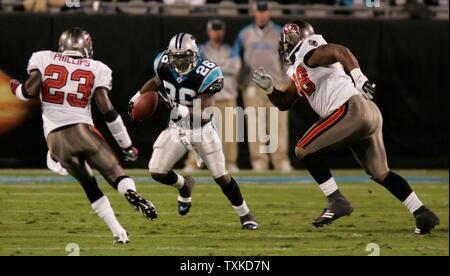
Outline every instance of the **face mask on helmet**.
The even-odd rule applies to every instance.
[[[196,62],[197,62],[198,57],[196,53],[190,50],[188,50],[184,52],[173,52],[169,51],[168,54],[169,62],[170,64],[180,76],[188,74],[195,66]]]
[[[294,64],[295,60],[295,54],[300,48],[304,40],[315,33],[312,27],[308,22],[300,21],[296,24],[288,24],[284,25],[280,35],[279,48],[279,54],[282,60],[285,64],[290,65]]]
[[[169,43],[167,54],[169,59],[169,63],[173,69],[178,75],[182,76],[187,75],[190,71],[194,69],[199,59],[198,48],[194,38],[191,34],[185,33],[179,33],[173,37]]]

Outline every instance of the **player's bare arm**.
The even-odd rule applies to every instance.
[[[111,133],[121,148],[125,156],[125,161],[136,161],[138,157],[138,150],[133,146],[127,130],[120,115],[117,112],[111,102],[108,95],[108,90],[104,88],[97,88],[94,93],[94,99],[97,106],[102,114]]]
[[[326,44],[312,50],[306,54],[304,60],[305,64],[311,67],[326,66],[338,62],[340,62],[353,78],[355,85],[362,94],[364,96],[369,99],[372,99],[375,92],[375,84],[369,82],[366,76],[362,72],[359,64],[357,59],[349,49],[341,45],[335,44]]]
[[[359,64],[356,58],[351,51],[347,48],[341,45],[335,44],[327,44],[319,47],[313,50],[306,55],[304,61],[307,65],[311,67],[326,66],[334,63],[339,62],[350,72],[356,68],[360,68]]]
[[[293,105],[300,97],[295,86],[295,83],[291,80],[288,85],[286,89],[283,91],[274,88],[271,94],[268,95],[269,100],[280,110],[283,111],[289,110]]]
[[[27,101],[28,99],[37,97],[39,95],[41,86],[42,86],[42,77],[40,72],[36,70],[30,73],[29,77],[24,84],[21,84],[20,81],[16,80],[15,79],[11,80],[10,85],[12,93],[20,100],[23,101]]]
[[[145,83],[140,90],[140,92],[141,94],[152,91],[157,91],[163,87],[163,85],[161,81],[158,77],[159,76],[154,76],[154,77]]]
[[[108,91],[104,88],[99,88],[95,91],[94,96],[95,102],[97,106],[104,117],[108,112],[110,112],[115,109],[114,108],[108,96]]]
[[[259,68],[261,69],[255,71],[252,76],[252,80],[260,87],[264,90],[267,95],[272,103],[282,111],[288,110],[300,97],[297,92],[295,84],[291,79],[286,89],[283,91],[276,89],[272,84],[273,81],[271,76],[268,74],[266,74],[264,68]]]

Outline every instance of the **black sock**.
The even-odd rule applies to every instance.
[[[301,159],[301,160],[311,175],[319,185],[322,184],[328,180],[332,177],[331,172],[328,166],[323,158],[322,159],[318,152],[307,155]]]
[[[402,177],[391,171],[390,171],[381,185],[385,187],[387,189],[397,198],[402,202],[404,202],[411,193],[413,192],[410,186],[406,180]]]
[[[157,177],[153,176],[153,178],[159,182],[160,182],[167,185],[172,185],[176,183],[178,179],[178,177],[176,173],[172,170],[167,173],[168,174],[161,177]]]
[[[224,185],[220,185],[221,188],[223,192],[232,204],[234,206],[241,206],[243,202],[243,198],[238,185],[236,181],[235,181],[233,177],[231,177],[231,179],[230,183]]]
[[[104,195],[101,190],[100,190],[96,181],[95,177],[92,177],[88,182],[84,183],[80,183],[84,190],[91,204],[99,199],[104,196]]]

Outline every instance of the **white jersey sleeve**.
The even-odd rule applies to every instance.
[[[326,45],[327,43],[324,38],[320,35],[313,35],[307,38],[306,38],[299,50],[296,54],[296,60],[300,60],[304,62],[305,57],[310,51],[315,49],[323,45]]]
[[[42,77],[44,75],[45,67],[49,58],[49,57],[52,52],[50,51],[40,51],[33,53],[28,63],[27,69],[27,73],[30,74],[32,71],[37,70],[41,73]]]
[[[94,83],[93,91],[94,91],[98,88],[102,87],[107,89],[109,92],[112,88],[112,71],[108,66],[101,62],[98,61],[97,76]]]

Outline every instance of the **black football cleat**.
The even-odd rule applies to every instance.
[[[129,189],[125,194],[125,196],[129,203],[137,210],[146,218],[150,220],[156,220],[157,216],[157,213],[155,208],[153,204],[149,201],[144,198],[139,194],[133,190]]]
[[[256,220],[255,216],[250,213],[248,213],[248,214],[241,217],[240,218],[241,223],[242,225],[242,229],[247,230],[255,230],[258,228],[258,224]]]
[[[192,176],[184,176],[185,183],[183,187],[179,190],[178,203],[178,210],[179,214],[183,216],[187,214],[189,212],[192,205],[191,202],[191,195],[195,182],[195,178]]]
[[[331,224],[333,221],[343,216],[349,216],[354,210],[350,202],[341,194],[339,190],[329,196],[328,200],[329,200],[327,206],[322,213],[317,219],[312,222],[313,226],[318,227],[322,227],[325,225]]]
[[[424,206],[421,206],[419,209],[414,212],[414,214],[416,221],[416,228],[414,232],[421,235],[425,234],[430,233],[432,229],[436,226],[440,224],[440,220],[438,216],[433,212]]]

